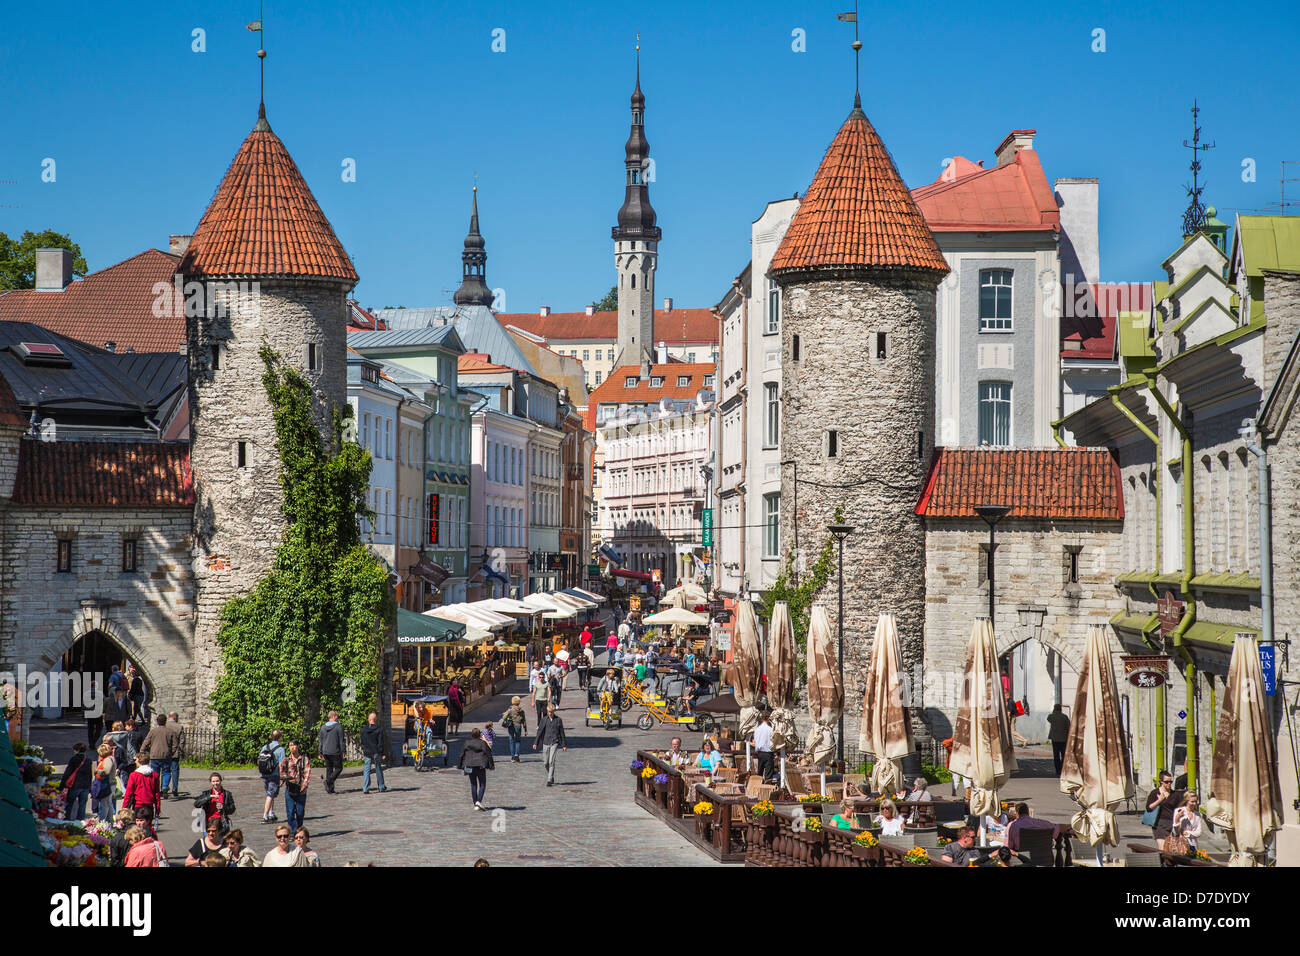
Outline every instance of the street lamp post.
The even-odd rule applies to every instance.
[[[989,504],[976,506],[974,510],[988,524],[990,533],[987,566],[987,575],[989,586],[989,593],[988,612],[991,625],[994,620],[995,594],[994,589],[994,577],[995,563],[994,559],[995,539],[995,527],[1010,511],[1010,506]]]
[[[837,665],[840,687],[844,687],[843,671],[844,667],[843,578],[843,546],[845,538],[855,531],[855,527],[842,524],[830,525],[829,530],[838,543],[838,568]],[[837,760],[842,763],[844,756],[844,725],[843,706],[840,707],[837,738]]]

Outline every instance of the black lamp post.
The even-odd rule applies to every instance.
[[[990,533],[987,566],[987,575],[989,586],[989,618],[992,625],[994,618],[995,595],[994,590],[994,572],[995,526],[1011,511],[1008,505],[977,505],[974,510],[988,524]]]
[[[855,527],[842,524],[830,525],[829,530],[838,543],[838,608],[837,627],[838,633],[837,664],[840,686],[844,687],[843,673],[844,663],[843,584],[843,546],[845,538],[855,531]],[[838,725],[837,748],[837,760],[842,762],[844,758],[844,728],[843,707],[841,707]]]

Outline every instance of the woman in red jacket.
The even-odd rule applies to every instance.
[[[125,838],[130,847],[126,855],[124,866],[129,867],[150,867],[169,866],[165,849],[160,841],[155,838],[147,836],[144,830],[136,826],[131,826],[125,833]]]
[[[155,818],[161,817],[161,787],[159,781],[159,774],[152,770],[147,751],[141,751],[137,759],[137,767],[128,778],[123,800],[123,807],[128,808],[140,806],[147,806],[153,809]]]

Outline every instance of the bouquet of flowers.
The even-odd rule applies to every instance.
[[[751,815],[756,816],[773,816],[774,810],[772,803],[767,800],[756,803],[751,809]]]
[[[711,815],[714,811],[714,807],[711,802],[702,800],[693,806],[693,813],[698,816]]]
[[[913,847],[906,852],[905,857],[905,862],[915,865],[932,865],[933,862],[924,848],[918,847]]]
[[[640,776],[645,779],[651,779],[656,776],[657,771],[653,767],[645,766],[640,772]]]
[[[854,841],[856,845],[867,847],[874,847],[878,846],[878,839],[870,832],[864,831],[855,837]]]

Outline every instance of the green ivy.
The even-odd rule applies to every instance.
[[[373,517],[365,502],[372,462],[369,452],[342,438],[344,424],[352,409],[332,410],[333,451],[325,446],[312,412],[313,394],[309,383],[268,346],[262,345],[263,379],[275,423],[286,531],[270,569],[248,596],[231,599],[223,608],[218,637],[225,665],[211,698],[221,728],[222,759],[234,762],[250,761],[275,728],[303,742],[304,750],[315,751],[315,733],[328,709],[338,709],[343,726],[358,733],[368,711],[378,705],[384,640],[394,624],[395,607],[386,569],[360,540],[359,519]]]
[[[771,621],[775,603],[785,601],[788,605],[797,646],[800,656],[797,662],[798,683],[803,686],[807,681],[806,644],[812,606],[829,580],[834,564],[835,551],[833,539],[829,534],[808,576],[795,583],[794,563],[795,557],[793,550],[789,552],[776,580],[763,597],[763,612],[767,621]],[[839,524],[843,519],[843,506],[836,509],[832,523]]]

